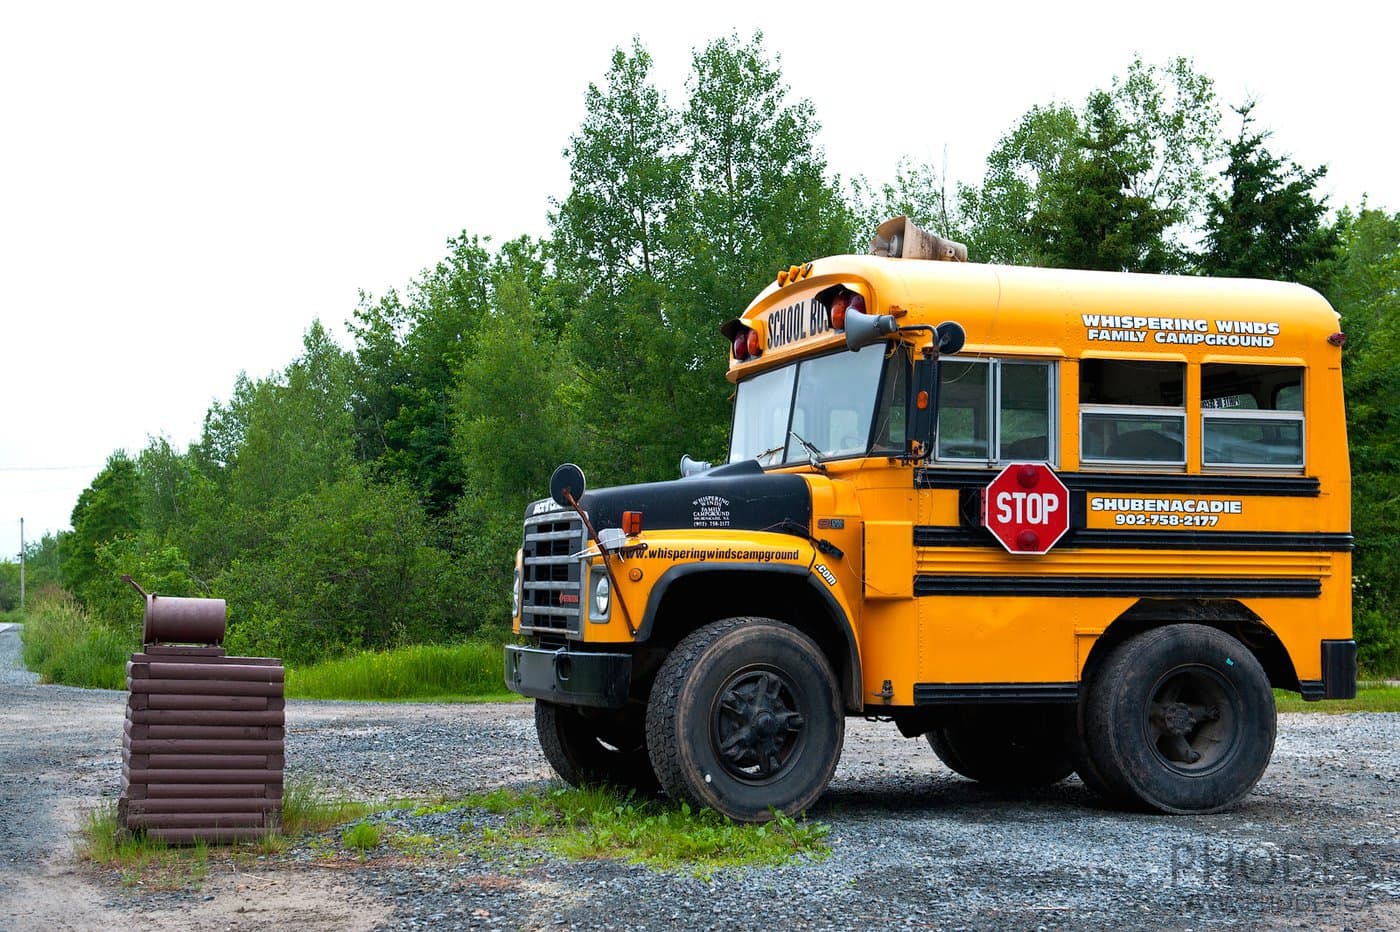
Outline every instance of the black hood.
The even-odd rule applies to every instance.
[[[811,498],[807,483],[798,475],[725,470],[729,475],[708,473],[670,481],[621,486],[587,491],[580,501],[596,530],[621,527],[623,511],[642,511],[644,530],[677,529],[729,529],[791,531],[797,529],[783,526],[793,522],[805,533],[811,526]]]

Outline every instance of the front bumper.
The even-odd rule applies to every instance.
[[[506,684],[509,689],[522,695],[566,705],[617,708],[627,703],[630,689],[632,658],[630,654],[581,652],[564,649],[550,650],[517,645],[506,645],[504,655]]]

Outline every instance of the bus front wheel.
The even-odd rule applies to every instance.
[[[622,714],[590,715],[569,706],[535,700],[535,724],[541,747],[548,761],[559,776],[571,785],[578,786],[600,783],[608,783],[646,795],[656,794],[658,786],[645,745],[644,727],[639,716]]]
[[[840,691],[826,657],[811,639],[790,625],[764,618],[730,618],[707,625],[683,639],[662,664],[652,688],[647,711],[647,740],[653,766],[663,789],[673,798],[707,806],[737,821],[767,821],[775,811],[791,815],[807,810],[825,790],[838,761],[845,733]]]
[[[1259,662],[1243,644],[1219,630],[1195,624],[1176,624],[1148,631],[1117,646],[1090,684],[1082,721],[1084,742],[1094,770],[1113,795],[1165,813],[1205,813],[1227,808],[1246,795],[1262,775],[1271,757],[1275,735],[1275,706],[1268,678]]]

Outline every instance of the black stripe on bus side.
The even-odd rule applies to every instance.
[[[1155,597],[1188,598],[1261,597],[1276,598],[1318,598],[1321,591],[1321,580],[1311,577],[1086,577],[1062,575],[1016,576],[993,575],[967,576],[921,575],[915,576],[914,591],[915,596],[949,596],[988,595],[1046,597]]]
[[[1071,546],[1085,548],[1127,548],[1271,551],[1348,552],[1354,550],[1354,537],[1348,533],[1307,533],[1236,531],[1225,532],[1185,531],[1139,531],[1111,529],[1081,529],[1070,531],[1057,546]]]
[[[1130,492],[1137,494],[1228,495],[1250,495],[1284,497],[1316,497],[1320,495],[1320,482],[1316,477],[1286,476],[1186,475],[1141,473],[1055,472],[1071,491]],[[924,468],[915,471],[915,487],[922,489],[946,489],[983,488],[998,474],[997,469]]]
[[[1079,695],[1079,684],[1074,682],[1058,683],[914,683],[914,705],[982,703],[1040,703],[1044,702],[1067,703],[1077,702]]]
[[[1351,552],[1354,548],[1354,537],[1348,533],[1311,533],[1232,531],[1227,532],[1191,531],[1155,531],[1123,529],[1080,529],[1071,529],[1056,545],[1056,549],[1071,547],[1090,549],[1162,549],[1318,552]],[[962,526],[915,526],[914,545],[929,547],[998,547],[996,540],[986,528]]]

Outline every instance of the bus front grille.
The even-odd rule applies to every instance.
[[[586,546],[586,536],[582,521],[576,514],[553,512],[526,519],[522,551],[521,632],[562,632],[578,635],[582,627],[582,564],[579,556]]]

